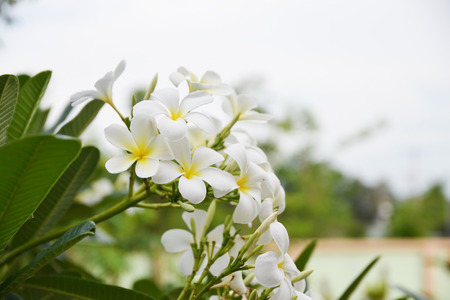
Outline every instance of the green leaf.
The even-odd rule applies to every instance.
[[[18,295],[14,293],[10,293],[6,295],[4,299],[5,300],[24,300],[23,298]]]
[[[31,78],[29,75],[25,74],[21,74],[17,76],[17,77],[19,81],[19,88],[22,88],[27,81]]]
[[[60,134],[72,136],[77,137],[81,135],[81,134],[94,119],[102,107],[106,103],[100,100],[93,100],[83,107],[79,114],[61,128],[57,133]]]
[[[54,132],[58,126],[64,122],[71,111],[72,111],[73,107],[69,102],[66,106],[58,119],[50,129],[48,129],[48,132]]]
[[[28,128],[26,133],[27,135],[35,133],[42,133],[49,113],[51,109],[47,109],[43,110],[39,108],[38,108],[35,113]]]
[[[18,96],[19,86],[19,81],[15,76],[11,75],[2,75],[0,78],[0,146],[1,146],[7,143],[7,131],[9,127],[12,120]]]
[[[74,297],[78,299],[93,300],[103,299],[114,300],[121,300],[125,299],[130,300],[154,300],[156,299],[137,291],[131,290],[116,286],[109,285],[93,281],[73,277],[53,275],[49,275],[45,276],[35,276],[26,281],[22,286],[29,288],[51,292],[55,294]]]
[[[317,244],[317,240],[313,240],[306,246],[299,256],[295,262],[296,267],[297,265],[298,270],[304,270],[311,256],[312,255]]]
[[[8,140],[11,141],[18,139],[24,136],[30,126],[33,116],[37,110],[49,82],[51,75],[51,71],[44,71],[29,79],[28,79],[20,89],[16,107],[11,124],[7,132]]]
[[[23,225],[15,236],[13,242],[12,247],[16,247],[45,233],[55,225],[65,214],[72,204],[77,192],[92,174],[96,168],[100,155],[97,148],[91,146],[83,148],[80,154],[59,179],[33,214],[34,218],[29,220]]]
[[[359,275],[355,279],[351,284],[338,299],[339,300],[348,300],[351,295],[356,289],[365,276],[376,263],[380,258],[380,256],[378,256],[373,259]]]
[[[133,290],[139,291],[148,295],[151,295],[159,299],[163,296],[161,291],[154,281],[153,281],[149,279],[141,279],[133,283]]]
[[[0,285],[0,297],[3,296],[15,288],[15,287],[29,278],[43,267],[49,262],[61,254],[87,236],[95,234],[95,224],[91,221],[86,221],[71,228],[65,233],[53,244],[39,253],[29,264],[12,275]]]
[[[33,213],[65,170],[77,156],[81,148],[81,144],[78,140],[47,135],[28,137],[8,144],[0,149],[0,251],[4,249],[7,244],[12,237]]]
[[[394,285],[393,288],[397,289],[404,293],[405,295],[404,299],[405,298],[407,299],[411,298],[415,300],[429,300],[428,298],[424,296],[413,292],[403,287],[396,285]]]

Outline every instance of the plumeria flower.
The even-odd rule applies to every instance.
[[[294,284],[294,295],[297,297],[296,300],[314,300],[315,297],[314,296],[311,290],[309,290],[306,292],[304,292],[306,288],[306,280],[304,279],[295,283]]]
[[[267,252],[258,256],[255,262],[255,279],[265,287],[278,287],[271,299],[274,300],[280,300],[291,299],[295,292],[291,280],[292,278],[300,273],[295,264],[287,252],[289,245],[289,239],[288,234],[284,226],[280,222],[275,222],[270,225],[270,231],[275,242],[280,250],[280,254],[270,251]]]
[[[158,171],[160,164],[160,160],[168,160],[172,159],[171,149],[163,137],[158,135],[155,120],[151,117],[142,115],[136,116],[131,120],[130,131],[124,125],[112,124],[105,129],[105,136],[110,143],[122,149],[127,151],[127,153],[113,157],[107,161],[105,167],[111,173],[119,173],[124,171],[131,167],[136,162],[135,172],[138,177],[143,178],[147,178],[152,176]]]
[[[272,172],[268,172],[267,175],[268,180],[264,181],[262,184],[262,197],[263,199],[259,216],[259,220],[262,222],[268,218],[275,210],[280,215],[285,209],[285,192],[277,176]],[[272,235],[271,237],[270,231],[265,231],[267,232],[263,233],[257,243],[258,244],[266,244],[272,240]]]
[[[227,286],[237,294],[243,296],[243,299],[247,299],[246,294],[248,293],[248,289],[245,284],[242,276],[242,272],[241,271],[237,271],[223,278],[222,277],[221,283],[218,284],[211,287],[212,288],[226,287]]]
[[[153,176],[152,180],[158,184],[164,184],[172,181],[179,177],[178,189],[182,196],[193,204],[197,204],[203,201],[206,195],[206,187],[204,182],[207,182],[214,190],[215,195],[220,194],[221,197],[237,187],[232,175],[227,172],[211,166],[224,160],[222,155],[210,148],[204,147],[197,148],[192,155],[186,138],[179,141],[170,143],[175,159],[178,163],[170,161],[160,161],[161,166],[158,172]]]
[[[192,213],[184,212],[182,215],[183,220],[190,230],[192,231],[191,222],[195,223],[195,238],[190,231],[179,229],[172,229],[165,232],[162,236],[161,241],[165,250],[170,253],[176,253],[183,252],[178,262],[178,267],[181,273],[185,275],[189,275],[192,273],[195,261],[192,249],[191,244],[199,245],[207,216],[207,212],[202,210],[196,210]],[[218,249],[222,245],[224,225],[220,225],[207,234],[207,243],[208,243]],[[229,262],[229,257],[225,256],[221,256],[212,264],[209,270],[214,276],[218,276],[225,269]],[[205,266],[206,262],[204,263],[198,272],[200,273]]]
[[[95,83],[96,90],[88,90],[79,92],[71,96],[72,107],[86,101],[96,99],[112,104],[112,88],[114,83],[117,79],[123,72],[126,64],[124,59],[117,66],[114,71],[111,71],[107,73],[100,79]]]
[[[136,115],[142,114],[158,116],[158,128],[162,134],[171,140],[178,140],[184,137],[187,132],[187,122],[193,123],[204,131],[209,132],[215,131],[215,127],[213,122],[209,116],[201,112],[193,110],[201,106],[212,102],[213,98],[205,92],[198,91],[189,94],[180,101],[179,93],[177,89],[173,88],[159,89],[152,93],[150,101],[142,101],[135,105],[133,109],[133,114]]]
[[[220,95],[229,95],[234,93],[234,90],[229,86],[221,82],[220,76],[216,73],[212,71],[208,71],[198,80],[197,76],[185,68],[180,66],[177,71],[178,72],[174,72],[170,75],[170,79],[174,85],[178,87],[182,82],[186,81],[188,85],[191,92],[200,90],[207,92],[211,94]]]
[[[238,143],[227,147],[224,152],[234,159],[238,165],[241,173],[236,178],[236,183],[238,187],[239,195],[239,202],[233,214],[233,222],[241,224],[249,224],[254,220],[260,211],[261,203],[261,189],[260,184],[266,177],[265,171],[248,159],[248,157],[244,147]]]
[[[250,121],[265,122],[273,118],[270,115],[258,112],[254,110],[257,106],[257,102],[255,98],[245,95],[239,95],[233,94],[228,96],[227,97],[228,101],[223,101],[223,109],[233,117],[240,113],[239,121]]]

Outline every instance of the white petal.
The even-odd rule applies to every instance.
[[[238,254],[241,249],[246,242],[240,235],[237,235],[234,240],[234,244],[233,246],[229,251],[230,256],[233,257],[237,257]],[[231,229],[230,234],[234,234],[234,229],[232,226],[232,231]]]
[[[272,251],[267,252],[258,256],[255,262],[255,276],[257,280],[261,284],[266,287],[275,287],[279,285],[284,278],[284,274],[279,270],[278,265],[278,255]]]
[[[87,91],[82,91],[74,94],[74,95],[71,96],[70,101],[72,102],[72,106],[75,106],[85,101],[95,99],[100,99],[102,95],[95,90],[85,90]]]
[[[171,149],[165,138],[161,136],[156,136],[156,138],[152,141],[150,146],[151,148],[152,157],[163,160],[169,160],[173,159],[173,154]]]
[[[290,279],[294,277],[300,273],[300,271],[299,271],[291,257],[287,253],[283,255],[282,261],[283,259],[283,268],[282,268],[285,274],[285,277]]]
[[[154,100],[148,100],[142,101],[136,104],[133,108],[133,116],[142,115],[147,115],[151,116],[161,114],[167,115],[169,114],[168,109],[164,107],[162,103],[158,101],[153,99]]]
[[[289,246],[289,238],[288,233],[286,229],[283,224],[277,221],[270,224],[270,231],[272,236],[280,251],[283,255],[286,254]]]
[[[197,209],[193,212],[189,213],[190,212],[185,212],[182,214],[182,218],[185,223],[192,232],[191,223],[191,219],[193,219],[195,224],[196,230],[196,232],[200,235],[203,230],[203,228],[205,224],[207,216],[207,212],[203,210]]]
[[[248,289],[247,288],[243,279],[241,270],[237,272],[234,272],[232,278],[230,282],[230,288],[235,292],[240,295],[242,295],[246,293]]]
[[[255,183],[260,182],[264,180],[267,180],[267,176],[265,170],[260,167],[253,162],[251,160],[248,165],[247,171],[246,173],[250,182]]]
[[[216,128],[214,122],[212,121],[210,117],[200,112],[192,112],[188,113],[185,119],[193,123],[198,127],[204,131],[208,133],[212,133],[216,132]]]
[[[115,79],[114,77],[114,73],[111,71],[107,73],[100,79],[95,83],[95,88],[100,92],[98,93],[102,94],[102,99],[105,100],[110,100],[112,88]]]
[[[204,169],[205,168],[222,161],[224,160],[224,157],[213,149],[205,147],[198,147],[194,152],[192,159],[192,165],[198,170]]]
[[[171,149],[175,159],[177,160],[184,169],[186,169],[190,168],[191,164],[191,154],[189,144],[189,143],[186,137],[177,141],[169,141]]]
[[[225,95],[223,96],[230,95],[236,92],[228,85],[222,83],[216,84],[200,83],[194,82],[190,82],[190,89],[193,91],[204,91],[211,94],[220,95]]]
[[[270,198],[265,198],[267,199],[264,199],[261,206],[261,210],[259,214],[259,218],[261,222],[262,222],[270,216],[273,212],[273,204],[274,200]]]
[[[296,291],[303,292],[305,291],[306,287],[306,280],[304,279],[294,283],[294,287]]]
[[[211,265],[210,269],[209,269],[212,275],[217,276],[221,274],[225,269],[228,266],[230,259],[229,255],[226,253],[220,257]]]
[[[180,110],[185,113],[186,113],[200,106],[213,102],[213,100],[212,96],[205,92],[201,91],[196,91],[187,95],[182,101],[180,105]]]
[[[179,190],[184,199],[189,201],[194,204],[198,204],[204,200],[206,195],[206,188],[204,182],[200,178],[195,176],[188,180],[185,176],[181,176],[179,182]]]
[[[117,124],[111,124],[104,130],[106,139],[113,145],[122,149],[127,150],[133,153],[136,153],[138,148],[134,140],[130,131],[124,126]]]
[[[240,197],[238,205],[237,205],[233,214],[233,220],[235,223],[242,224],[247,224],[252,222],[256,217],[259,212],[258,207],[259,209],[259,207],[255,200],[246,194],[240,193]]]
[[[174,72],[170,74],[169,79],[175,86],[179,86],[182,82],[186,80],[186,77],[182,74],[179,72]]]
[[[154,175],[155,175],[158,170],[159,166],[159,160],[148,157],[144,157],[138,160],[137,159],[136,167],[135,171],[137,176],[141,178],[148,178]]]
[[[222,224],[223,225],[219,225],[207,234],[207,240],[210,242],[215,242],[215,247],[221,247],[223,241],[223,237],[224,225]]]
[[[126,62],[127,61],[123,60],[122,61],[121,60],[115,69],[114,72],[114,80],[118,78],[123,72],[125,68],[126,64]]]
[[[170,182],[174,180],[182,174],[182,170],[179,165],[173,162],[169,161],[160,161],[160,165],[156,174],[152,177],[152,181],[158,184],[164,184]]]
[[[282,280],[282,281],[279,288],[275,291],[274,295],[269,299],[274,300],[284,300],[291,299],[291,298],[293,295],[294,291],[292,286],[289,281],[285,280]]]
[[[158,124],[158,128],[159,128],[162,135],[166,137],[170,140],[175,141],[179,140],[186,136],[187,130],[187,125],[185,120],[180,118],[176,120],[172,120],[172,119],[166,116],[164,116],[159,120]]]
[[[236,101],[236,103],[238,107],[239,112],[242,113],[246,112],[257,107],[257,102],[255,98],[245,95],[238,95]]]
[[[191,233],[185,230],[179,229],[172,229],[167,231],[162,235],[161,240],[163,246],[166,251],[170,253],[175,253],[191,249],[191,245],[193,242],[193,237]]]
[[[201,76],[200,82],[204,83],[217,84],[221,82],[221,78],[220,77],[216,72],[212,71],[206,71],[202,77]]]
[[[155,137],[157,133],[156,123],[153,117],[146,115],[137,115],[131,120],[130,129],[131,133],[136,144],[141,151],[147,148],[150,143]]]
[[[234,159],[237,163],[241,171],[241,172],[245,172],[249,163],[245,149],[241,144],[234,144],[227,147],[224,151],[224,152]]]
[[[122,155],[116,156],[111,158],[106,162],[105,167],[107,171],[113,174],[120,173],[125,171],[130,168],[133,163],[135,162],[136,158],[134,155],[130,154],[124,154]]]
[[[153,98],[158,100],[171,112],[178,111],[179,105],[179,93],[177,89],[175,88],[165,88],[163,89],[159,89],[153,92],[151,96],[151,100]]]
[[[195,260],[194,257],[193,253],[191,249],[190,249],[183,253],[178,262],[178,267],[181,273],[186,276],[191,275],[191,274],[193,270]]]
[[[264,245],[272,241],[272,237],[269,230],[267,230],[261,235],[256,244],[259,245]]]
[[[222,196],[234,189],[238,188],[234,177],[229,173],[225,171],[213,167],[209,167],[204,169],[199,172],[199,176],[206,182],[213,187],[217,194],[221,194],[220,191],[224,193]]]
[[[248,111],[239,118],[240,121],[250,121],[265,122],[270,120],[274,117],[268,114],[265,114],[254,111]]]

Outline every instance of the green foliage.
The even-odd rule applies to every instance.
[[[377,262],[380,258],[380,256],[378,256],[372,260],[366,267],[354,280],[343,293],[338,299],[339,300],[348,300],[349,298],[353,293],[367,274],[370,270]]]
[[[317,244],[317,240],[313,240],[305,247],[295,262],[295,264],[299,270],[303,271],[304,270],[305,270],[306,265],[313,253]]]
[[[115,286],[108,285],[94,281],[87,280],[79,278],[66,276],[48,275],[50,276],[36,276],[26,281],[23,286],[28,289],[32,289],[46,291],[58,295],[64,295],[74,297],[79,299],[94,300],[100,299],[117,300],[121,300],[125,299],[130,300],[152,300],[156,299],[152,297],[139,292]]]
[[[393,218],[388,230],[389,235],[394,236],[411,237],[415,237],[435,235],[448,235],[449,233],[450,224],[448,223],[447,216],[450,210],[450,206],[445,196],[441,185],[435,185],[430,188],[422,197],[418,198],[410,199],[399,202],[397,204]]]
[[[41,100],[45,92],[51,76],[51,71],[44,71],[27,80],[20,89],[17,102],[12,121],[8,129],[7,136],[9,141],[17,140],[26,134],[28,131],[34,115],[38,109]]]
[[[34,217],[26,222],[22,227],[14,239],[13,247],[24,243],[49,231],[53,226],[57,224],[67,211],[72,204],[76,194],[94,171],[97,165],[100,155],[98,149],[94,147],[84,147],[75,161],[73,162],[59,179],[34,213]]]
[[[351,204],[349,200],[352,192],[352,181],[326,164],[313,162],[307,157],[300,157],[300,160],[291,162],[278,170],[277,173],[286,189],[286,203],[289,208],[279,217],[285,225],[291,237],[303,238],[314,237],[349,236],[363,236],[365,227],[359,220],[355,219]]]
[[[81,149],[80,142],[73,139],[54,137],[56,136],[43,135],[25,138],[8,144],[0,149],[0,180],[2,183],[0,190],[0,250],[3,250],[8,242],[27,219],[30,218],[35,210],[65,170],[76,157]]]
[[[73,136],[78,138],[81,134],[94,119],[104,104],[104,102],[100,100],[93,100],[84,106],[80,113],[70,121],[61,128],[58,132],[58,134]]]
[[[38,108],[35,113],[32,119],[26,134],[34,134],[41,133],[43,130],[48,116],[51,109],[47,109],[43,110],[40,108]]]
[[[12,75],[2,75],[0,78],[0,146],[6,144],[7,140],[7,131],[9,127],[12,120],[18,96],[19,87],[19,83],[16,77]]]
[[[23,282],[39,270],[51,260],[55,258],[77,243],[88,235],[93,235],[95,231],[95,223],[88,221],[75,226],[69,230],[52,245],[39,253],[29,264],[12,275],[0,285],[0,297],[4,296],[16,286]]]

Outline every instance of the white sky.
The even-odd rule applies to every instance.
[[[181,64],[199,74],[209,69],[217,71],[227,83],[236,83],[251,76],[264,78],[265,100],[270,99],[272,107],[297,106],[310,109],[320,125],[318,157],[325,158],[350,175],[359,176],[372,185],[384,179],[400,195],[404,196],[421,191],[433,182],[442,181],[450,191],[450,4],[447,0],[307,1],[234,1],[206,1],[44,0],[23,0],[10,12],[17,22],[12,26],[0,25],[0,73],[36,73],[45,69],[53,69],[53,77],[44,103],[60,108],[74,92],[92,88],[95,81],[117,65],[122,58],[127,60],[127,68],[115,87],[115,92],[126,97],[133,88],[146,86],[156,71],[164,79]],[[339,142],[360,130],[384,119],[389,125],[369,139],[337,152]]]

